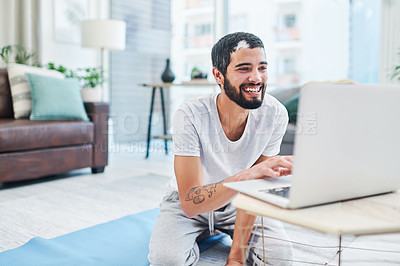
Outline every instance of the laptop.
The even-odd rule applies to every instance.
[[[297,117],[297,130],[295,136],[294,152],[295,160],[291,176],[225,183],[227,187],[278,206],[293,209],[329,203],[397,191],[400,187],[400,86],[382,85],[309,84],[308,84],[302,88]]]

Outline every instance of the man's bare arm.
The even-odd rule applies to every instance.
[[[177,179],[180,202],[183,210],[188,217],[193,217],[199,214],[211,211],[219,208],[227,204],[237,193],[237,192],[224,186],[222,183],[270,177],[277,177],[283,175],[290,174],[292,163],[292,157],[288,156],[283,157],[279,156],[269,158],[262,155],[251,168],[244,170],[233,176],[227,178],[220,182],[206,185],[203,182],[203,176],[201,162],[199,157],[181,156],[175,156],[174,164],[175,174]]]
[[[175,175],[176,175],[179,193],[180,202],[183,210],[188,217],[193,217],[201,213],[208,212],[219,208],[225,205],[233,196],[237,194],[236,192],[225,187],[221,182],[204,185],[203,180],[203,176],[201,162],[199,157],[179,156],[175,156],[174,163]]]
[[[217,191],[216,188],[219,183],[212,183],[214,184],[205,185],[200,187],[196,187],[192,188],[186,196],[185,199],[185,201],[193,201],[194,204],[198,204],[203,203],[206,198],[210,198],[211,199],[213,195],[213,193]],[[208,195],[206,197],[203,192],[204,192]]]

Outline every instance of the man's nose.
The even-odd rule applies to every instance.
[[[249,78],[249,81],[253,83],[258,83],[262,81],[262,76],[260,72],[259,73],[258,69],[256,69],[252,71]]]

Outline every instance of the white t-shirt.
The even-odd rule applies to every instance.
[[[173,125],[173,139],[174,155],[187,156],[195,156],[200,157],[203,171],[203,185],[219,182],[226,178],[234,175],[245,169],[249,168],[256,162],[260,155],[269,156],[273,156],[279,154],[281,142],[287,126],[288,120],[288,115],[285,107],[273,97],[267,94],[265,95],[263,103],[259,108],[250,110],[245,129],[240,139],[236,141],[232,141],[227,138],[222,128],[218,113],[216,101],[219,93],[209,95],[195,99],[182,104],[175,114]],[[174,177],[169,184],[169,190],[177,191],[176,179]]]

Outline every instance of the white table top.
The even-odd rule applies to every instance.
[[[233,201],[233,205],[238,208],[245,210],[252,214],[265,216],[301,226],[325,233],[331,233],[339,235],[347,235],[345,234],[358,235],[388,233],[400,232],[400,190],[399,192],[337,203],[299,209],[293,210],[284,209],[240,193]]]

